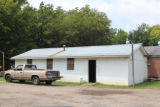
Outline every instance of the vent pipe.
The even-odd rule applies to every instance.
[[[127,37],[126,42],[126,44],[130,44],[130,42]]]
[[[158,46],[160,46],[160,41],[158,41]]]
[[[63,45],[63,49],[65,52],[66,45]]]

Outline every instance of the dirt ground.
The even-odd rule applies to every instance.
[[[114,89],[100,88],[85,86],[60,86],[56,85],[48,86],[44,85],[36,86],[30,84],[10,83],[8,84],[1,84],[0,87],[0,107],[159,107],[160,105],[160,90],[152,89],[153,90],[145,89],[134,89],[136,90],[130,89]]]

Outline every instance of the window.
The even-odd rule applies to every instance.
[[[32,59],[27,59],[27,64],[32,64]]]
[[[23,65],[18,65],[16,68],[16,70],[20,70],[21,71],[23,67]]]
[[[36,65],[25,65],[25,69],[32,70],[36,70],[37,69]]]
[[[74,70],[74,58],[68,58],[67,61],[67,70]]]
[[[53,59],[47,59],[47,69],[53,69]]]

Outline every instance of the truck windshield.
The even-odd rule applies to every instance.
[[[25,65],[25,69],[34,70],[38,69],[37,68],[36,65]]]

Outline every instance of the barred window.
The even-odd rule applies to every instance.
[[[27,59],[27,64],[32,64],[32,59]]]
[[[74,58],[68,58],[67,61],[67,70],[74,70]]]
[[[53,59],[47,59],[47,69],[53,69]]]

